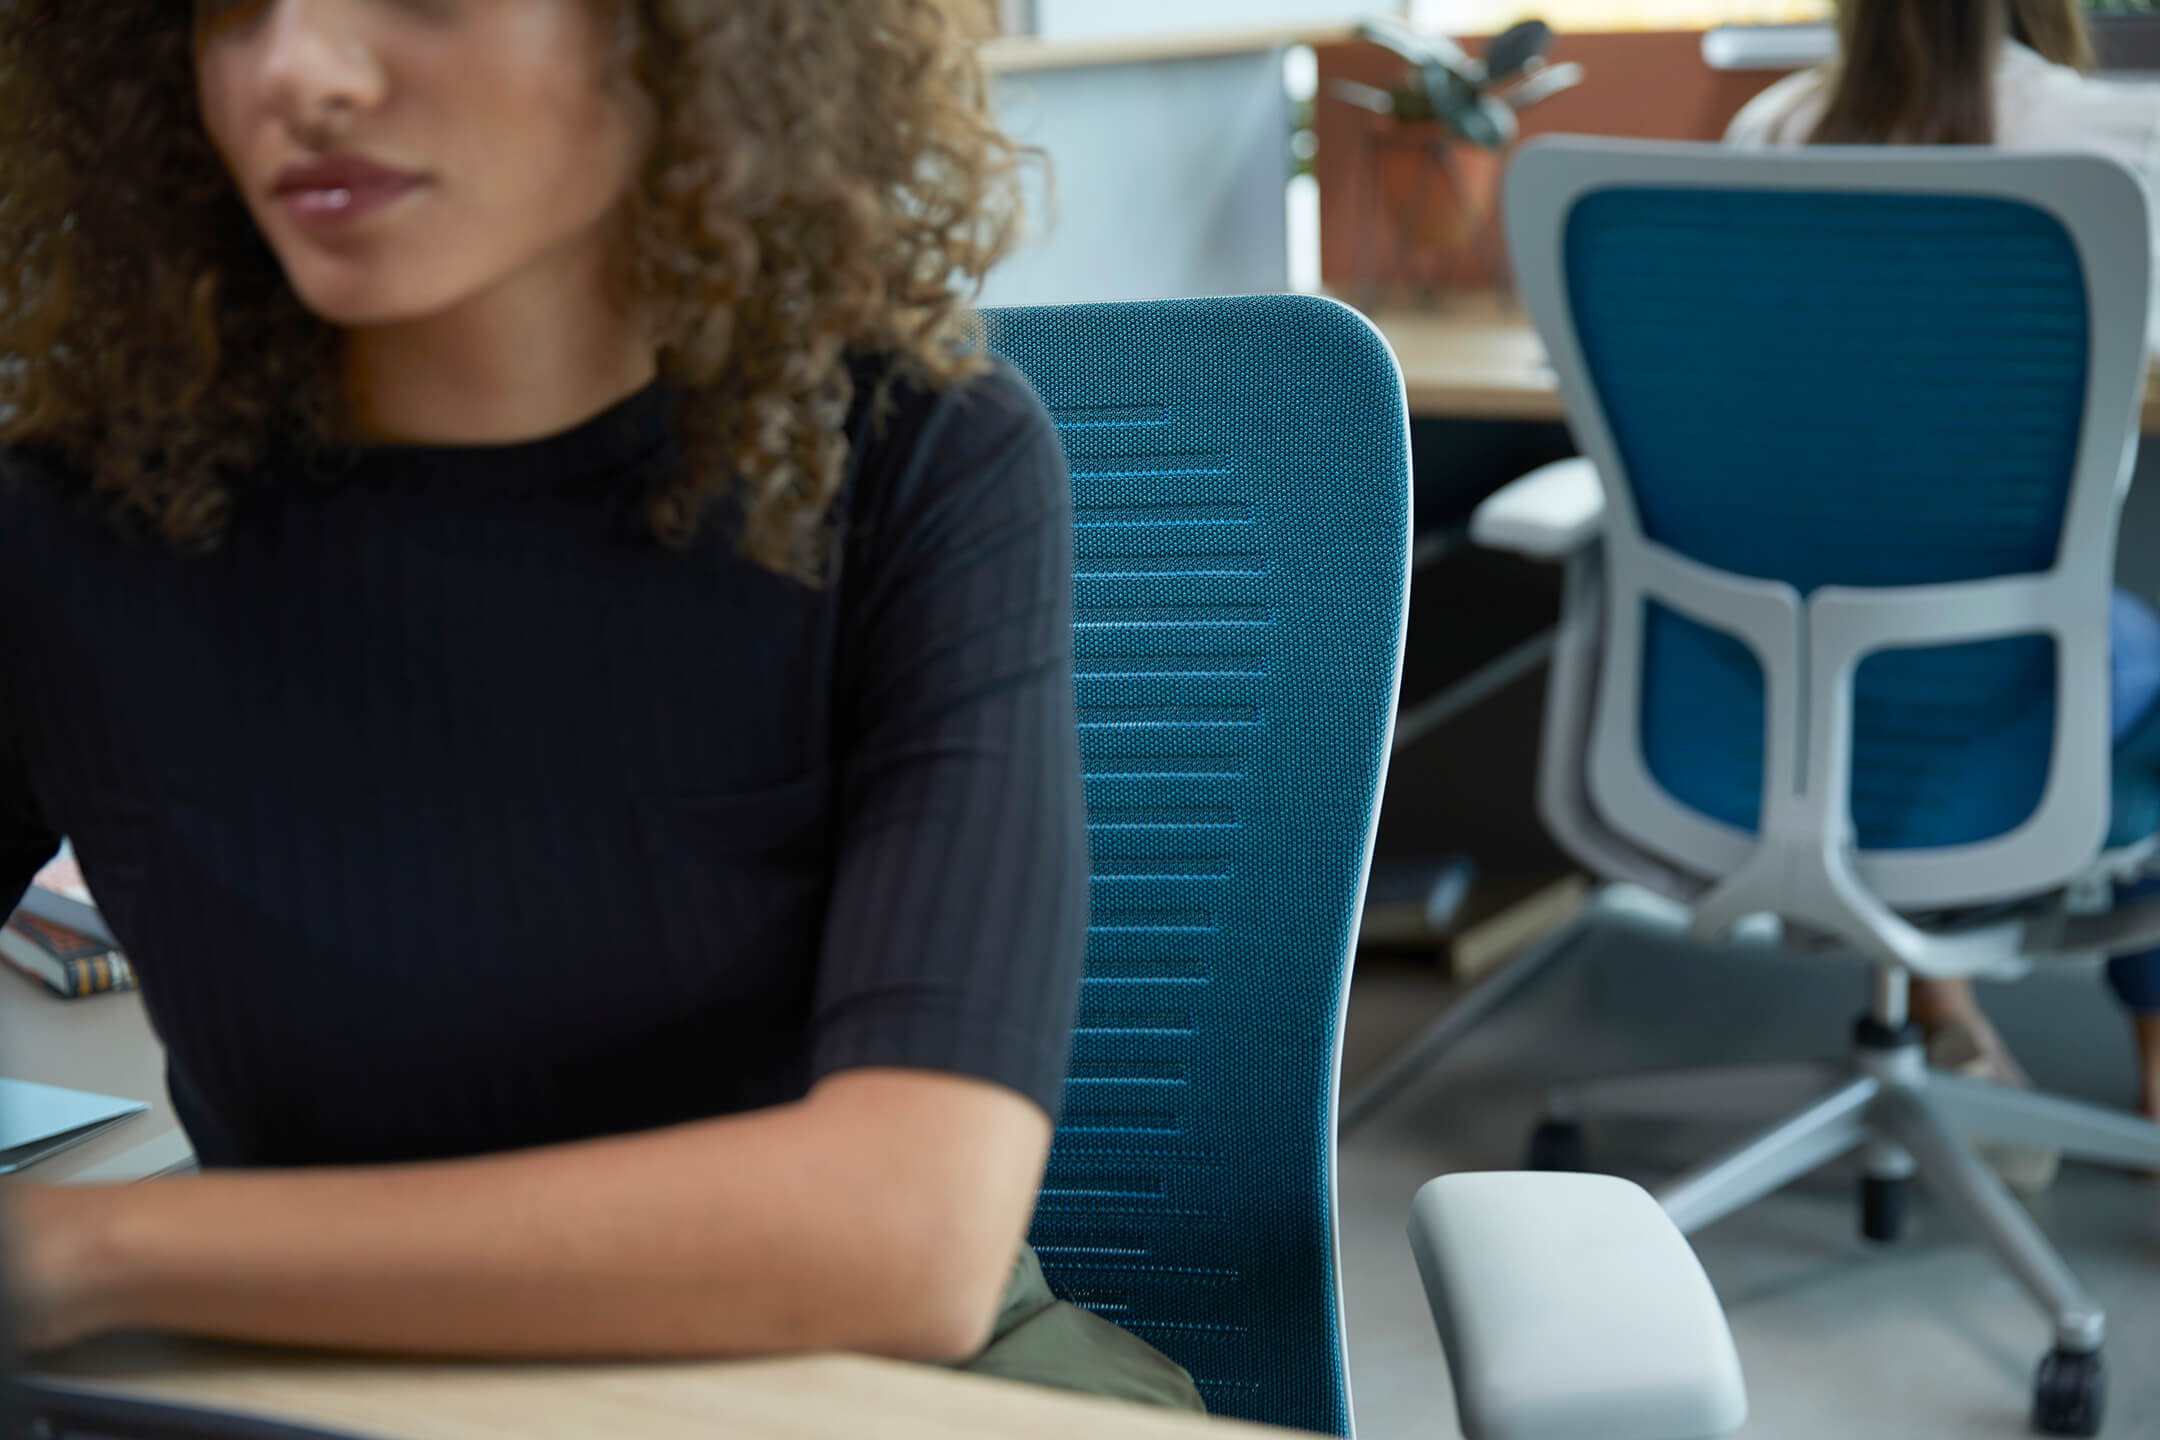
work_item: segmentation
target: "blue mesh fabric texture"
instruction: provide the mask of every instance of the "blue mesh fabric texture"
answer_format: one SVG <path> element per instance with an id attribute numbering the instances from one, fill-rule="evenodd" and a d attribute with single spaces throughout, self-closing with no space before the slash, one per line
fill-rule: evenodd
<path id="1" fill-rule="evenodd" d="M 2062 222 L 2034 207 L 1985 196 L 1626 188 L 1589 194 L 1570 213 L 1564 245 L 1575 322 L 1648 538 L 1727 573 L 1786 581 L 1796 587 L 1929 585 L 2037 572 L 2055 563 L 2075 464 L 2089 357 L 2084 268 Z M 1896 850 L 1976 843 L 2010 831 L 2032 814 L 2044 790 L 2054 725 L 2054 642 L 2035 634 L 1869 656 L 1855 675 L 1853 814 L 1861 849 Z M 1662 787 L 1687 806 L 1746 831 L 1758 825 L 1763 765 L 1763 688 L 1757 661 L 1736 637 L 1653 604 L 1646 628 L 1642 724 L 1647 766 Z"/>
<path id="2" fill-rule="evenodd" d="M 1333 1233 L 1333 1094 L 1347 969 L 1397 689 L 1410 520 L 1407 433 L 1400 379 L 1385 345 L 1353 312 L 1304 296 L 991 311 L 991 343 L 1028 375 L 1058 422 L 1073 470 L 1076 532 L 1076 695 L 1090 814 L 1093 897 L 1088 965 L 1065 1104 L 1031 1236 L 1054 1290 L 1148 1340 L 1190 1370 L 1212 1413 L 1333 1434 L 1349 1433 Z"/>

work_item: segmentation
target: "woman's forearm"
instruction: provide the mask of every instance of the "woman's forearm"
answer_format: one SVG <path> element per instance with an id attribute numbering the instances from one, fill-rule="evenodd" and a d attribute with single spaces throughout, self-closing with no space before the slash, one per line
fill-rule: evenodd
<path id="1" fill-rule="evenodd" d="M 1022 1236 L 1047 1139 L 1047 1121 L 1018 1095 L 947 1077 L 868 1072 L 840 1077 L 804 1104 L 642 1135 L 469 1160 L 395 1167 L 213 1174 L 103 1190 L 29 1193 L 22 1214 L 28 1246 L 47 1249 L 43 1272 L 62 1271 L 75 1313 L 60 1329 L 156 1328 L 242 1339 L 410 1353 L 542 1357 L 695 1356 L 844 1348 L 923 1359 L 954 1359 L 980 1346 Z"/>

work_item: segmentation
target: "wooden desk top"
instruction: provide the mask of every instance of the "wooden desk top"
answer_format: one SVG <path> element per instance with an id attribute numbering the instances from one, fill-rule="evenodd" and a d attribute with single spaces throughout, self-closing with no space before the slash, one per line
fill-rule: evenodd
<path id="1" fill-rule="evenodd" d="M 1555 376 L 1546 361 L 1543 343 L 1524 315 L 1483 298 L 1458 302 L 1441 311 L 1378 311 L 1372 317 L 1395 350 L 1404 375 L 1411 414 L 1420 418 L 1560 421 L 1565 418 Z"/>
<path id="2" fill-rule="evenodd" d="M 40 1377 L 122 1395 L 200 1405 L 381 1440 L 709 1440 L 719 1435 L 739 1440 L 1061 1440 L 1186 1440 L 1282 1437 L 1294 1432 L 1205 1419 L 924 1367 L 859 1357 L 826 1355 L 751 1362 L 572 1366 L 459 1365 L 373 1362 L 143 1337 L 119 1337 L 85 1346 L 39 1368 Z"/>
<path id="3" fill-rule="evenodd" d="M 1541 341 L 1523 313 L 1486 297 L 1465 297 L 1433 311 L 1378 311 L 1372 317 L 1394 348 L 1403 369 L 1411 414 L 1420 418 L 1559 421 L 1566 417 Z M 2147 435 L 2160 434 L 2160 366 L 2148 380 L 2141 428 Z"/>

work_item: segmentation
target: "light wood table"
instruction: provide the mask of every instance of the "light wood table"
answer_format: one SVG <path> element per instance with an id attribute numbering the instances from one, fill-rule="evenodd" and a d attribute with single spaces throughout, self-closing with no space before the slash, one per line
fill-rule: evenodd
<path id="1" fill-rule="evenodd" d="M 1411 414 L 1420 418 L 1564 421 L 1565 411 L 1541 341 L 1523 312 L 1487 297 L 1461 297 L 1431 311 L 1379 311 L 1372 318 L 1393 346 L 1403 369 Z M 2160 434 L 2160 371 L 2148 379 L 2141 428 L 2147 434 Z"/>
<path id="2" fill-rule="evenodd" d="M 40 1369 L 45 1377 L 110 1393 L 211 1407 L 374 1440 L 825 1440 L 992 1440 L 1187 1440 L 1286 1437 L 1296 1432 L 1212 1420 L 895 1362 L 833 1354 L 751 1362 L 658 1365 L 524 1366 L 386 1363 L 124 1336 L 81 1348 Z"/>
<path id="3" fill-rule="evenodd" d="M 1429 311 L 1380 311 L 1371 317 L 1394 349 L 1404 374 L 1410 412 L 1417 418 L 1562 421 L 1566 414 L 1542 342 L 1526 317 L 1516 310 L 1480 297 L 1453 301 L 1447 308 Z"/>

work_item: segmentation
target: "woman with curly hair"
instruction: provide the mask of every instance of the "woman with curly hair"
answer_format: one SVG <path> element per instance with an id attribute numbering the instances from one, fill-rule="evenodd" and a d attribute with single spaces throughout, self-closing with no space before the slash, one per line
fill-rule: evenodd
<path id="1" fill-rule="evenodd" d="M 0 889 L 11 902 L 66 834 L 137 968 L 202 1173 L 143 1185 L 15 1193 L 12 1240 L 33 1344 L 51 1346 L 115 1326 L 398 1353 L 591 1358 L 860 1349 L 1198 1409 L 1185 1374 L 1131 1336 L 1050 1297 L 1024 1239 L 1063 1082 L 1084 948 L 1089 873 L 1072 688 L 1070 497 L 1058 436 L 1026 382 L 971 340 L 967 297 L 1012 233 L 1016 154 L 989 121 L 972 30 L 941 0 L 22 0 L 0 13 L 0 691 Z"/>

